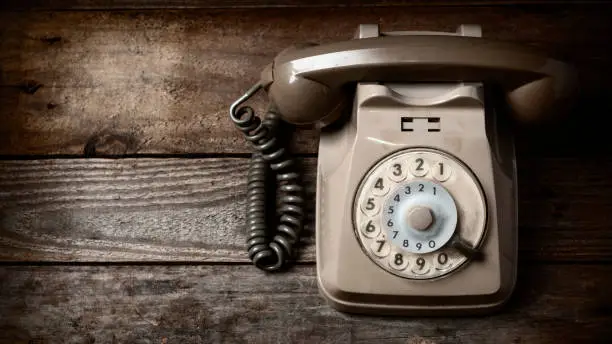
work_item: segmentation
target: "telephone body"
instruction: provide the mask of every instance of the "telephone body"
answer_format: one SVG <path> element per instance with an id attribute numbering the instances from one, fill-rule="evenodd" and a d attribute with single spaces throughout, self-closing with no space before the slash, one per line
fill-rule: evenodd
<path id="1" fill-rule="evenodd" d="M 508 300 L 515 285 L 517 256 L 517 192 L 515 156 L 510 117 L 526 120 L 537 120 L 561 110 L 571 98 L 576 79 L 570 66 L 516 45 L 482 39 L 479 25 L 463 25 L 455 32 L 380 32 L 377 25 L 360 25 L 354 40 L 324 45 L 306 45 L 285 50 L 263 71 L 260 83 L 249 92 L 266 89 L 272 104 L 269 120 L 257 121 L 253 114 L 235 110 L 248 94 L 231 106 L 232 119 L 258 149 L 249 182 L 249 255 L 264 271 L 281 268 L 296 241 L 304 214 L 295 171 L 290 170 L 285 148 L 270 149 L 278 117 L 295 124 L 317 123 L 322 127 L 318 155 L 316 199 L 316 250 L 319 291 L 333 307 L 345 312 L 404 315 L 458 315 L 484 313 L 496 310 Z M 262 209 L 261 191 L 263 178 L 256 178 L 266 162 L 279 175 L 277 179 L 286 192 L 277 232 L 265 231 L 263 221 L 252 214 Z"/>

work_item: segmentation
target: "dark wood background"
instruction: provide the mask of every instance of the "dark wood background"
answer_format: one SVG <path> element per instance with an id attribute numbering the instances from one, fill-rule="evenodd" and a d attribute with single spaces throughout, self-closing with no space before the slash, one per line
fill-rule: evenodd
<path id="1" fill-rule="evenodd" d="M 327 343 L 608 343 L 612 338 L 612 143 L 605 122 L 612 111 L 612 48 L 612 5 L 605 1 L 563 4 L 559 1 L 342 1 L 177 1 L 31 0 L 1 3 L 0 22 L 0 343 L 259 343 L 282 342 Z M 286 274 L 266 275 L 248 264 L 244 250 L 244 190 L 249 148 L 227 119 L 227 106 L 257 79 L 260 69 L 287 45 L 305 41 L 326 42 L 350 38 L 359 23 L 379 23 L 384 30 L 452 30 L 461 23 L 480 23 L 486 36 L 536 46 L 573 62 L 582 74 L 578 104 L 564 120 L 537 127 L 518 127 L 520 254 L 518 286 L 509 306 L 497 315 L 472 318 L 397 318 L 345 315 L 328 308 L 317 293 L 312 224 L 307 227 L 299 264 Z M 309 197 L 314 202 L 317 133 L 310 128 L 297 133 L 293 147 L 306 166 Z M 261 97 L 253 103 L 260 110 L 265 104 Z"/>

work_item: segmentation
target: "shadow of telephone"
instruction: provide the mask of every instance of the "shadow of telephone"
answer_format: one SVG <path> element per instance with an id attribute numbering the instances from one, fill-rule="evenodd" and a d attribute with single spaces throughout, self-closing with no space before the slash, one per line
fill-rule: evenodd
<path id="1" fill-rule="evenodd" d="M 462 25 L 455 33 L 433 32 L 379 32 L 378 25 L 360 25 L 354 40 L 321 45 L 304 45 L 283 50 L 262 73 L 260 81 L 230 107 L 231 119 L 255 148 L 248 179 L 247 213 L 248 253 L 255 266 L 267 271 L 282 270 L 293 257 L 305 214 L 299 170 L 279 138 L 281 120 L 295 124 L 316 124 L 322 127 L 318 158 L 316 209 L 316 254 L 319 291 L 333 307 L 346 312 L 407 315 L 426 314 L 440 315 L 485 313 L 500 308 L 510 297 L 516 280 L 517 246 L 517 193 L 514 145 L 507 114 L 522 122 L 541 120 L 564 111 L 575 89 L 575 72 L 567 65 L 515 44 L 482 39 L 480 26 Z M 270 174 L 275 176 L 279 195 L 275 227 L 266 222 L 266 196 Z M 266 90 L 271 104 L 264 119 L 258 118 L 249 106 L 238 107 L 261 88 Z M 349 118 L 332 131 L 326 128 L 349 109 Z"/>

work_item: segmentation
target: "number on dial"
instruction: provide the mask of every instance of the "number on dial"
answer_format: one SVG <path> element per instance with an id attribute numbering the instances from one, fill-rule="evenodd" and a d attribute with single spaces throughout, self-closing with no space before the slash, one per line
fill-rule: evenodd
<path id="1" fill-rule="evenodd" d="M 396 270 L 404 270 L 408 265 L 408 259 L 405 257 L 400 253 L 394 253 L 390 258 L 390 266 Z"/>
<path id="2" fill-rule="evenodd" d="M 365 236 L 369 238 L 373 238 L 377 237 L 380 231 L 379 227 L 376 225 L 376 221 L 369 219 L 362 227 L 362 231 Z"/>

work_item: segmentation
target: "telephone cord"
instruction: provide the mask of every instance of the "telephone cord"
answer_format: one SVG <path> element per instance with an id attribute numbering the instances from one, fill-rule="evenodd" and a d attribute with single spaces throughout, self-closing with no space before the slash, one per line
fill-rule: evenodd
<path id="1" fill-rule="evenodd" d="M 248 254 L 255 266 L 266 271 L 277 271 L 286 267 L 288 261 L 294 257 L 294 247 L 299 240 L 300 234 L 303 226 L 304 208 L 303 189 L 300 183 L 301 175 L 296 169 L 295 161 L 281 142 L 279 134 L 279 126 L 286 123 L 281 121 L 280 117 L 272 105 L 268 110 L 263 120 L 256 115 L 251 107 L 243 106 L 236 110 L 234 106 L 230 111 L 230 116 L 233 122 L 255 149 L 252 155 L 248 173 L 246 214 Z M 268 194 L 272 190 L 278 191 L 276 215 L 278 217 L 276 229 L 266 220 L 272 217 L 267 216 Z M 269 178 L 271 173 L 277 177 L 275 181 Z"/>

